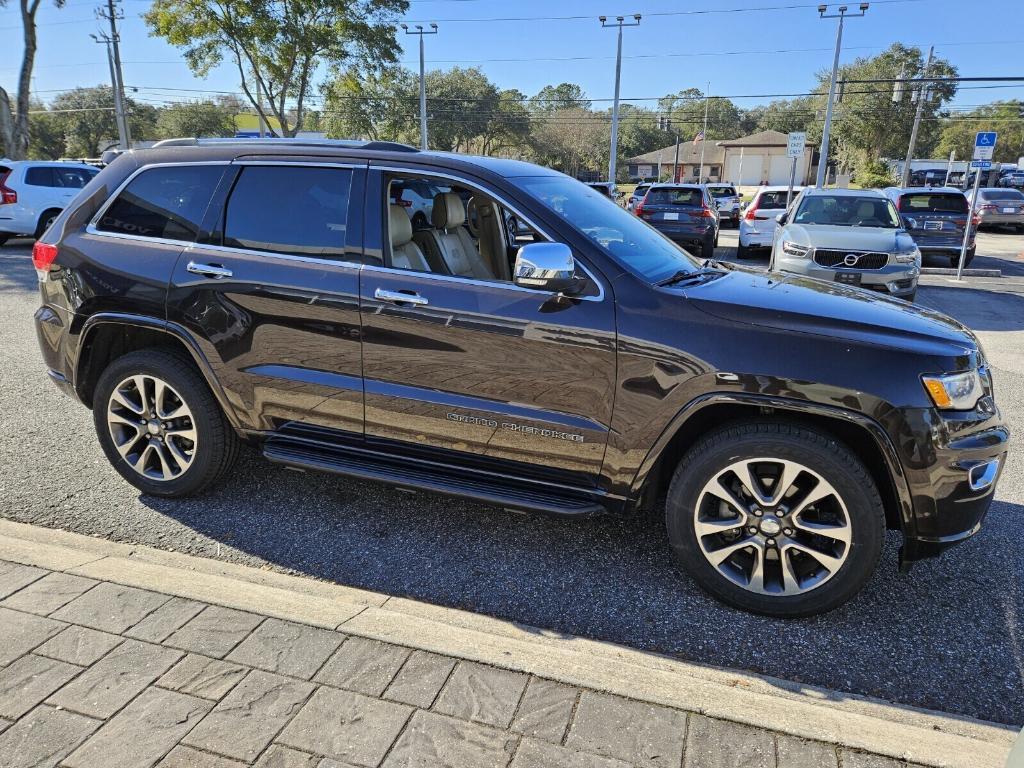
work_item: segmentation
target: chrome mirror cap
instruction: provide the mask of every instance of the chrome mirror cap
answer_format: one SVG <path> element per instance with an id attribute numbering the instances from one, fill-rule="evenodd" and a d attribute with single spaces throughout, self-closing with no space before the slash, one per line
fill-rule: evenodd
<path id="1" fill-rule="evenodd" d="M 575 260 L 569 247 L 562 243 L 531 243 L 521 247 L 517 253 L 514 270 L 514 283 L 519 286 L 556 292 L 571 292 L 578 288 L 580 282 L 576 276 Z"/>

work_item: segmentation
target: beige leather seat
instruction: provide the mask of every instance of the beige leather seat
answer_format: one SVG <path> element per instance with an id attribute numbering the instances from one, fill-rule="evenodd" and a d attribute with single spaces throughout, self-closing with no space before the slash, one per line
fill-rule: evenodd
<path id="1" fill-rule="evenodd" d="M 434 199 L 431 218 L 433 229 L 423 233 L 425 246 L 434 252 L 450 274 L 471 278 L 492 280 L 496 277 L 484 263 L 474 241 L 464 226 L 466 214 L 462 200 L 456 193 L 438 193 Z"/>
<path id="2" fill-rule="evenodd" d="M 403 207 L 392 203 L 389 207 L 389 228 L 392 254 L 391 258 L 392 266 L 396 268 L 427 272 L 431 271 L 422 251 L 418 245 L 412 241 L 413 234 L 412 225 L 408 215 Z"/>

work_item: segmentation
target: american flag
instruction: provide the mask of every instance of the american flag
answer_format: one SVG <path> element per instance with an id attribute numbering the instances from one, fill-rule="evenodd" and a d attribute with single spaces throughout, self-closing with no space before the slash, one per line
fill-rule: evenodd
<path id="1" fill-rule="evenodd" d="M 693 141 L 695 144 L 703 141 L 704 139 L 704 133 L 703 131 L 699 131 L 696 135 Z"/>

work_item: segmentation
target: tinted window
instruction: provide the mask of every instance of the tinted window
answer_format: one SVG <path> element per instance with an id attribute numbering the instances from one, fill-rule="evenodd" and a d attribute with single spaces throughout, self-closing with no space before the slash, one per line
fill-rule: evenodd
<path id="1" fill-rule="evenodd" d="M 92 170 L 80 168 L 53 168 L 54 179 L 57 186 L 74 189 L 80 189 L 87 185 L 90 180 L 98 173 L 98 170 Z"/>
<path id="2" fill-rule="evenodd" d="M 708 187 L 708 190 L 712 196 L 717 198 L 722 197 L 727 197 L 736 196 L 736 191 L 731 187 Z"/>
<path id="3" fill-rule="evenodd" d="M 1017 200 L 1024 199 L 1024 194 L 1017 190 L 1011 189 L 990 189 L 986 190 L 982 190 L 981 195 L 983 199 L 990 200 Z"/>
<path id="4" fill-rule="evenodd" d="M 697 262 L 687 252 L 640 219 L 596 191 L 572 179 L 559 176 L 526 177 L 514 180 L 530 194 L 611 256 L 652 282 L 663 280 L 681 270 L 691 271 L 697 268 Z"/>
<path id="5" fill-rule="evenodd" d="M 653 189 L 648 192 L 644 201 L 644 205 L 674 205 L 698 207 L 703 205 L 703 195 L 700 189 L 685 188 L 681 189 Z"/>
<path id="6" fill-rule="evenodd" d="M 924 212 L 945 213 L 967 213 L 968 207 L 966 199 L 963 194 L 934 194 L 923 193 L 919 194 L 907 194 L 900 197 L 899 208 L 901 212 Z"/>
<path id="7" fill-rule="evenodd" d="M 49 167 L 29 167 L 26 171 L 25 180 L 25 184 L 35 186 L 41 186 L 52 187 L 57 185 L 54 179 L 53 168 Z"/>
<path id="8" fill-rule="evenodd" d="M 763 192 L 760 197 L 757 204 L 757 209 L 785 209 L 786 205 L 787 191 L 772 191 L 770 192 Z M 799 193 L 794 189 L 793 198 Z"/>
<path id="9" fill-rule="evenodd" d="M 144 171 L 134 178 L 103 215 L 97 228 L 104 231 L 149 237 L 191 241 L 195 239 L 213 191 L 224 170 L 224 166 L 216 165 L 155 167 Z"/>
<path id="10" fill-rule="evenodd" d="M 344 257 L 349 196 L 352 174 L 351 170 L 313 167 L 251 166 L 243 170 L 232 192 L 226 208 L 224 231 L 224 245 L 279 253 L 330 258 Z"/>
<path id="11" fill-rule="evenodd" d="M 901 224 L 894 207 L 888 199 L 877 197 L 867 197 L 844 195 L 813 195 L 804 198 L 797 211 L 794 222 L 804 224 L 898 228 Z"/>

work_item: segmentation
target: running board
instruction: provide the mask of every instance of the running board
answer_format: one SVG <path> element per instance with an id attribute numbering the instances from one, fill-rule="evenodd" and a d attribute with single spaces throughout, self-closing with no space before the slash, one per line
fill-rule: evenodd
<path id="1" fill-rule="evenodd" d="M 338 448 L 320 448 L 273 438 L 264 445 L 263 456 L 270 461 L 292 467 L 320 471 L 407 488 L 421 490 L 470 499 L 494 505 L 567 517 L 586 517 L 605 512 L 605 506 L 583 495 L 555 494 L 493 479 L 476 477 L 467 471 L 446 467 L 426 467 L 400 463 L 400 459 L 377 459 Z"/>

